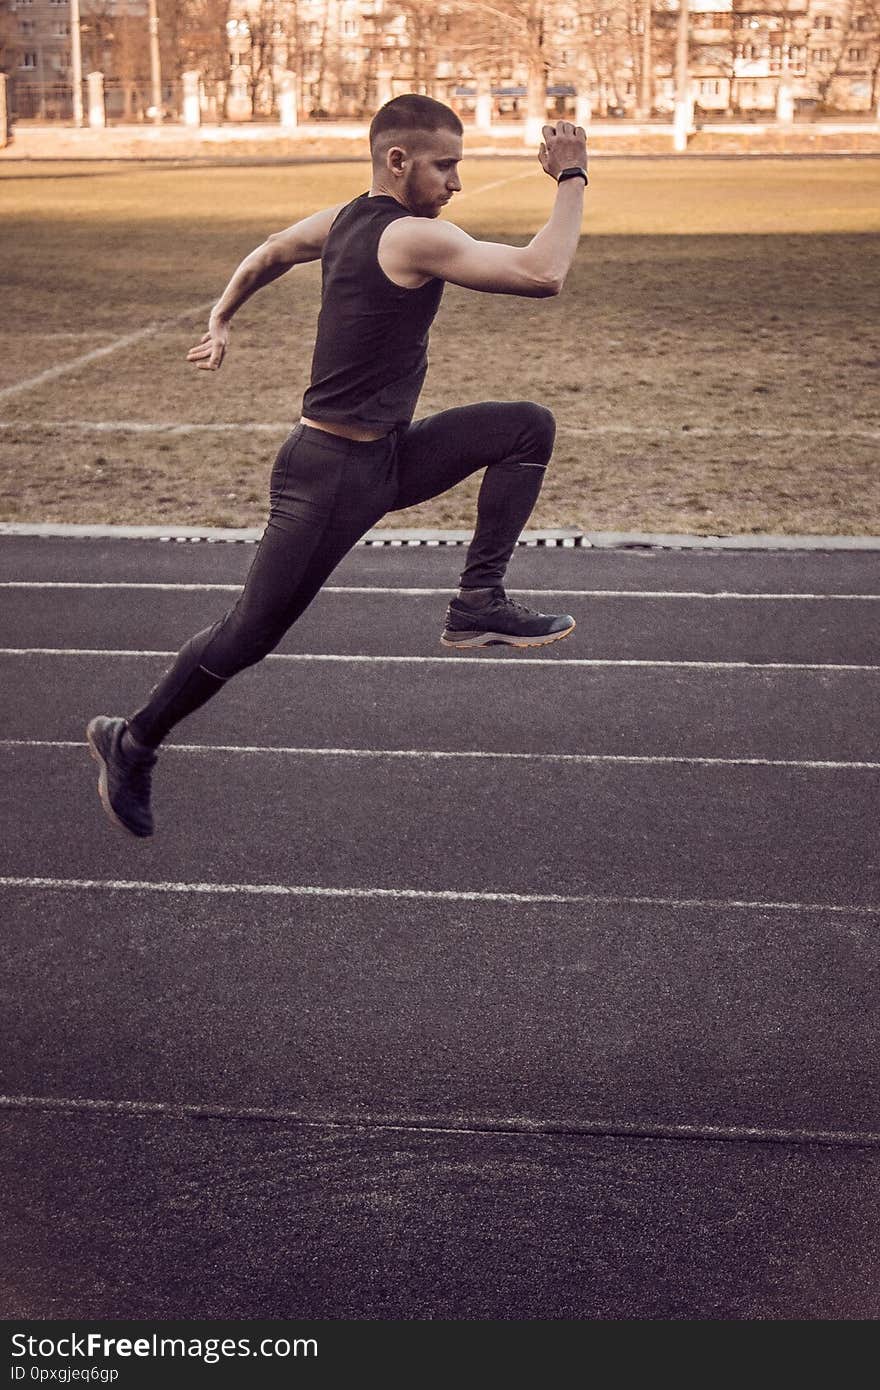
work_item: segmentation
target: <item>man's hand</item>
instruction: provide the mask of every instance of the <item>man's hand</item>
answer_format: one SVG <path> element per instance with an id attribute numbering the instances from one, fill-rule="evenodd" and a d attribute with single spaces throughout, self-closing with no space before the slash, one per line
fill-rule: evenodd
<path id="1" fill-rule="evenodd" d="M 564 169 L 575 166 L 587 168 L 586 132 L 583 128 L 561 119 L 555 125 L 545 125 L 542 130 L 543 139 L 539 152 L 539 160 L 545 172 L 555 180 Z"/>
<path id="2" fill-rule="evenodd" d="M 217 370 L 221 366 L 228 345 L 230 326 L 228 322 L 216 319 L 212 316 L 209 320 L 209 328 L 197 345 L 187 352 L 187 361 L 204 370 Z"/>

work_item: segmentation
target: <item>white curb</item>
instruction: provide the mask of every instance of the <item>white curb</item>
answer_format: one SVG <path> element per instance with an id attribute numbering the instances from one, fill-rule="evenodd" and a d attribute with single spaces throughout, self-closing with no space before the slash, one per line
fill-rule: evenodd
<path id="1" fill-rule="evenodd" d="M 763 534 L 713 535 L 628 532 L 595 532 L 563 527 L 523 531 L 518 544 L 523 546 L 612 549 L 642 548 L 646 549 L 868 551 L 880 550 L 880 536 L 862 535 L 807 535 Z M 100 525 L 96 524 L 0 522 L 0 536 L 15 536 L 111 539 L 153 539 L 163 541 L 225 543 L 257 543 L 264 528 L 220 528 L 171 525 Z M 368 532 L 358 545 L 365 546 L 464 546 L 473 536 L 470 530 L 457 530 L 378 528 Z"/>

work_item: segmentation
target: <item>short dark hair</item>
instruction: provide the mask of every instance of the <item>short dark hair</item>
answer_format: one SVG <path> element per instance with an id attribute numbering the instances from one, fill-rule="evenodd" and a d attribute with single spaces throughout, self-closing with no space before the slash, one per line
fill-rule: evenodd
<path id="1" fill-rule="evenodd" d="M 393 98 L 382 106 L 372 119 L 369 132 L 369 138 L 371 153 L 375 152 L 380 137 L 390 132 L 401 135 L 417 132 L 435 132 L 439 130 L 449 130 L 458 135 L 463 135 L 463 125 L 456 113 L 448 106 L 425 95 L 410 93 Z"/>

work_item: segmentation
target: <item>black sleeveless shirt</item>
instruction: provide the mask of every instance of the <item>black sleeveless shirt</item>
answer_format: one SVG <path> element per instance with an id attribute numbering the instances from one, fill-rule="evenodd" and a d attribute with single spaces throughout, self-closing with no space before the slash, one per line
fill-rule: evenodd
<path id="1" fill-rule="evenodd" d="M 405 207 L 386 194 L 371 197 L 365 192 L 343 208 L 335 218 L 322 252 L 322 298 L 309 386 L 303 398 L 302 414 L 317 421 L 392 428 L 410 423 L 427 369 L 428 333 L 440 303 L 445 281 L 434 277 L 418 289 L 401 288 L 388 279 L 378 263 L 377 250 L 381 234 L 394 219 L 411 215 Z"/>

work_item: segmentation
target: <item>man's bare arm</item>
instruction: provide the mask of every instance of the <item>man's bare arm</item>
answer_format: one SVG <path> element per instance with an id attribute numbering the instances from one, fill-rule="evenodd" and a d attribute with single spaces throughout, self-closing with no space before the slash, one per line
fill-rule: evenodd
<path id="1" fill-rule="evenodd" d="M 537 297 L 559 294 L 576 252 L 582 224 L 584 180 L 571 177 L 558 186 L 554 207 L 549 220 L 526 247 L 513 247 L 500 243 L 477 241 L 455 225 L 422 218 L 407 218 L 391 224 L 380 241 L 380 261 L 385 272 L 398 283 L 412 286 L 432 276 L 479 291 Z M 575 166 L 586 168 L 586 138 L 583 129 L 561 121 L 555 127 L 546 125 L 539 157 L 543 169 L 555 180 L 564 168 Z"/>
<path id="2" fill-rule="evenodd" d="M 239 264 L 209 316 L 208 330 L 197 345 L 187 352 L 187 360 L 202 369 L 215 370 L 221 366 L 228 344 L 231 319 L 240 307 L 258 290 L 283 275 L 294 266 L 319 259 L 330 228 L 342 204 L 316 213 L 269 237 Z"/>

